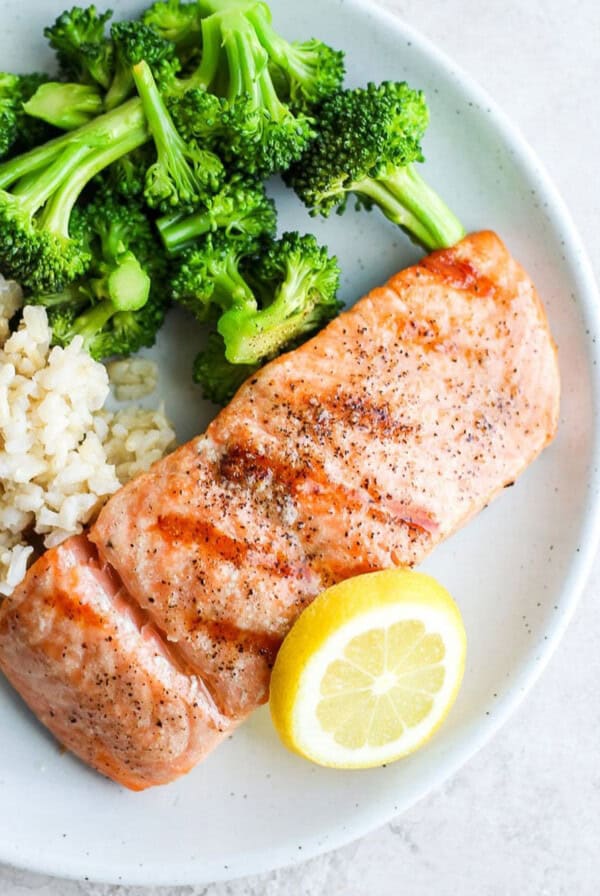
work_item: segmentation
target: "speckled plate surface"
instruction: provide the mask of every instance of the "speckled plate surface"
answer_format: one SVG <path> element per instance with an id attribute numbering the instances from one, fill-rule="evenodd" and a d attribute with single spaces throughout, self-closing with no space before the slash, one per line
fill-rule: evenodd
<path id="1" fill-rule="evenodd" d="M 465 529 L 437 549 L 425 566 L 451 590 L 463 610 L 469 641 L 468 665 L 461 696 L 447 723 L 431 743 L 412 758 L 383 769 L 351 773 L 322 770 L 292 756 L 279 745 L 264 708 L 199 768 L 175 785 L 136 795 L 114 786 L 62 753 L 5 684 L 0 681 L 0 728 L 3 737 L 0 770 L 0 861 L 59 875 L 136 884 L 199 883 L 269 869 L 342 844 L 397 815 L 459 767 L 506 719 L 545 665 L 572 613 L 598 541 L 597 337 L 600 333 L 597 293 L 586 257 L 564 206 L 522 138 L 474 84 L 408 26 L 360 0 L 305 0 L 300 4 L 272 0 L 276 24 L 291 37 L 317 35 L 348 52 L 348 83 L 402 77 L 427 91 L 433 121 L 425 142 L 426 174 L 470 229 L 495 228 L 534 278 L 547 307 L 559 348 L 563 385 L 561 425 L 557 440 L 519 482 Z M 418 256 L 418 251 L 381 216 L 351 214 L 325 222 L 311 220 L 292 195 L 275 185 L 283 226 L 311 230 L 339 254 L 344 273 L 343 296 L 349 303 Z M 182 440 L 200 431 L 214 413 L 189 382 L 189 366 L 198 344 L 187 322 L 173 314 L 153 354 L 162 364 L 161 392 Z M 2 68 L 20 70 L 40 67 L 51 61 L 40 31 L 62 8 L 61 2 L 0 0 Z M 130 13 L 137 6 L 125 0 L 113 4 L 119 12 Z"/>

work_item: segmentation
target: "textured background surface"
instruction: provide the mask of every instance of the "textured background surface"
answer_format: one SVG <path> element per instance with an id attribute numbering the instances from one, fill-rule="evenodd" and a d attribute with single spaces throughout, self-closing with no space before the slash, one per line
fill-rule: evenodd
<path id="1" fill-rule="evenodd" d="M 578 896 L 597 896 L 600 873 L 598 838 L 600 831 L 600 702 L 597 695 L 600 678 L 600 620 L 595 597 L 600 581 L 599 561 L 571 627 L 541 681 L 494 741 L 439 791 L 387 826 L 355 844 L 292 869 L 222 885 L 143 890 L 58 881 L 7 868 L 0 868 L 0 896 L 139 896 L 346 896 Z M 487 0 L 389 0 L 386 5 L 430 37 L 472 74 L 516 121 L 547 166 L 574 215 L 598 271 L 600 267 L 600 123 L 598 93 L 600 78 L 600 5 L 594 0 Z"/>

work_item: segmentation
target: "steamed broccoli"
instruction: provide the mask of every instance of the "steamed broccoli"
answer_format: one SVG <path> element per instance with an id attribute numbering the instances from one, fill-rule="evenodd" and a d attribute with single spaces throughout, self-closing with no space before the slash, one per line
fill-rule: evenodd
<path id="1" fill-rule="evenodd" d="M 201 12 L 197 3 L 191 2 L 187 3 L 180 0 L 157 0 L 143 15 L 142 19 L 145 24 L 151 27 L 163 38 L 173 43 L 180 58 L 185 60 L 201 46 Z"/>
<path id="2" fill-rule="evenodd" d="M 85 272 L 90 262 L 90 254 L 76 221 L 71 221 L 73 208 L 87 184 L 109 165 L 148 140 L 149 135 L 140 101 L 135 99 L 112 112 L 104 115 L 81 127 L 0 165 L 0 266 L 6 275 L 20 281 L 23 286 L 38 291 L 55 292 Z"/>
<path id="3" fill-rule="evenodd" d="M 281 239 L 272 243 L 266 252 L 261 256 L 253 273 L 253 281 L 259 285 L 263 300 L 262 308 L 255 302 L 234 303 L 218 320 L 218 330 L 226 344 L 226 359 L 236 364 L 254 364 L 280 353 L 284 347 L 317 329 L 338 313 L 341 307 L 336 298 L 340 273 L 337 259 L 329 256 L 326 248 L 319 246 L 314 236 L 285 233 Z"/>
<path id="4" fill-rule="evenodd" d="M 101 184 L 109 188 L 124 199 L 136 199 L 144 194 L 146 172 L 156 159 L 156 152 L 151 142 L 147 143 L 122 157 L 103 172 L 99 179 Z"/>
<path id="5" fill-rule="evenodd" d="M 222 232 L 208 236 L 193 249 L 185 253 L 172 281 L 172 296 L 204 322 L 218 316 L 217 329 L 224 340 L 226 360 L 234 364 L 254 365 L 281 352 L 284 347 L 316 329 L 336 314 L 340 308 L 336 295 L 339 282 L 339 267 L 335 258 L 330 258 L 326 249 L 319 246 L 313 236 L 287 232 L 279 241 L 269 240 L 260 255 L 249 263 L 249 258 L 257 244 L 231 239 Z"/>
<path id="6" fill-rule="evenodd" d="M 191 242 L 207 233 L 223 229 L 229 237 L 237 236 L 246 237 L 274 236 L 276 225 L 276 213 L 273 201 L 267 197 L 264 187 L 260 182 L 246 181 L 234 176 L 215 196 L 211 197 L 204 208 L 189 216 L 177 215 L 160 218 L 156 223 L 165 246 L 171 255 L 180 252 L 189 246 Z"/>
<path id="7" fill-rule="evenodd" d="M 221 232 L 209 234 L 192 249 L 185 253 L 172 279 L 171 288 L 173 298 L 193 313 L 200 322 L 206 322 L 231 306 L 240 306 L 256 304 L 252 288 L 245 279 L 242 268 L 245 259 L 252 254 L 256 247 L 256 242 L 248 238 L 236 240 Z"/>
<path id="8" fill-rule="evenodd" d="M 171 42 L 160 37 L 154 29 L 137 21 L 126 21 L 113 24 L 111 28 L 111 37 L 114 49 L 115 70 L 110 87 L 105 98 L 106 109 L 113 109 L 135 92 L 135 87 L 132 70 L 133 65 L 143 60 L 151 69 L 154 77 L 160 86 L 167 85 L 173 81 L 181 66 Z"/>
<path id="9" fill-rule="evenodd" d="M 144 346 L 152 345 L 165 315 L 164 287 L 165 263 L 159 251 L 151 224 L 138 204 L 121 202 L 108 192 L 102 191 L 86 206 L 76 212 L 78 225 L 91 255 L 90 267 L 86 275 L 57 294 L 34 294 L 27 301 L 46 306 L 55 344 L 67 345 L 76 335 L 82 336 L 87 350 L 97 359 L 117 354 L 129 354 Z"/>
<path id="10" fill-rule="evenodd" d="M 340 89 L 344 76 L 344 53 L 333 49 L 319 40 L 314 38 L 308 40 L 289 42 L 273 29 L 271 12 L 266 3 L 254 0 L 245 0 L 243 7 L 247 10 L 246 14 L 254 26 L 259 41 L 268 54 L 270 64 L 275 64 L 285 76 L 289 98 L 294 107 L 309 109 Z M 217 11 L 223 7 L 222 0 L 199 0 L 205 10 Z"/>
<path id="11" fill-rule="evenodd" d="M 242 383 L 258 369 L 258 365 L 231 364 L 225 356 L 225 345 L 223 339 L 218 332 L 212 331 L 208 337 L 206 348 L 198 354 L 194 362 L 193 375 L 195 382 L 202 386 L 203 397 L 217 404 L 224 405 L 231 399 Z"/>
<path id="12" fill-rule="evenodd" d="M 140 61 L 131 68 L 135 83 L 157 151 L 157 160 L 146 172 L 145 198 L 148 204 L 164 212 L 174 208 L 192 208 L 207 200 L 220 186 L 223 179 L 224 169 L 218 157 L 213 153 L 201 147 L 196 141 L 183 138 L 176 127 L 159 90 L 150 68 L 145 61 Z"/>
<path id="13" fill-rule="evenodd" d="M 71 83 L 53 82 L 48 82 L 41 85 L 27 102 L 23 106 L 25 112 L 29 116 L 40 119 L 58 128 L 65 130 L 72 130 L 81 126 L 102 113 L 103 109 L 103 102 L 101 94 L 97 86 Z"/>
<path id="14" fill-rule="evenodd" d="M 110 10 L 100 15 L 93 5 L 86 8 L 76 7 L 62 13 L 52 26 L 46 28 L 44 32 L 52 48 L 56 51 L 61 70 L 68 79 L 81 83 L 95 83 L 105 89 L 109 88 L 113 76 L 114 64 L 114 47 L 105 35 L 106 25 L 113 15 Z"/>
<path id="15" fill-rule="evenodd" d="M 202 55 L 200 64 L 190 76 L 172 87 L 172 93 L 182 93 L 195 87 L 213 93 L 226 101 L 222 111 L 222 125 L 227 134 L 227 140 L 223 142 L 237 165 L 250 173 L 264 176 L 285 169 L 300 156 L 313 134 L 312 119 L 301 111 L 294 112 L 277 92 L 273 76 L 269 68 L 269 53 L 262 45 L 258 31 L 250 15 L 256 3 L 225 0 L 215 12 L 202 19 Z"/>
<path id="16" fill-rule="evenodd" d="M 203 88 L 191 87 L 183 91 L 177 89 L 169 90 L 167 96 L 167 105 L 179 132 L 185 139 L 196 140 L 224 157 L 227 156 L 228 129 L 227 120 L 230 113 L 227 103 L 224 99 L 207 92 Z M 181 83 L 176 80 L 175 84 Z"/>
<path id="17" fill-rule="evenodd" d="M 23 107 L 36 92 L 40 86 L 49 80 L 48 75 L 38 74 L 19 75 L 0 72 L 0 158 L 12 151 L 24 151 L 52 137 L 52 129 L 44 122 L 29 116 Z"/>
<path id="18" fill-rule="evenodd" d="M 318 135 L 301 159 L 284 177 L 312 212 L 327 216 L 334 208 L 343 213 L 350 193 L 355 195 L 357 204 L 369 209 L 376 205 L 392 221 L 428 250 L 450 246 L 462 238 L 465 229 L 436 193 L 423 180 L 412 163 L 423 161 L 421 140 L 428 124 L 428 110 L 423 94 L 404 83 L 384 82 L 380 85 L 370 84 L 365 88 L 341 91 L 326 101 L 320 109 Z"/>
<path id="19" fill-rule="evenodd" d="M 124 306 L 120 307 L 109 299 L 102 300 L 96 304 L 86 306 L 86 310 L 80 311 L 72 304 L 48 308 L 48 314 L 54 344 L 63 345 L 69 344 L 75 336 L 81 336 L 86 349 L 94 359 L 100 360 L 117 355 L 129 355 L 144 347 L 153 346 L 156 336 L 164 321 L 167 305 L 153 292 L 142 309 L 128 309 Z"/>

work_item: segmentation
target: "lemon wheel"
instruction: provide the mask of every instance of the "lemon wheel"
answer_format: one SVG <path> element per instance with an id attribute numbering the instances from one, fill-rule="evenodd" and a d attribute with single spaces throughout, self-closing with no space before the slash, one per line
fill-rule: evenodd
<path id="1" fill-rule="evenodd" d="M 272 675 L 270 704 L 272 719 L 284 743 L 294 751 L 321 765 L 343 768 L 365 768 L 380 765 L 409 754 L 426 742 L 442 723 L 456 698 L 465 669 L 466 635 L 459 610 L 447 591 L 430 576 L 409 570 L 391 570 L 358 576 L 326 590 L 303 612 L 284 641 L 277 658 Z"/>

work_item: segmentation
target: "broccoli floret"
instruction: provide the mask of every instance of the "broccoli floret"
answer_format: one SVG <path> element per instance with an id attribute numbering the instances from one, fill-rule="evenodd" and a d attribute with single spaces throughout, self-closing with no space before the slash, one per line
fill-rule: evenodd
<path id="1" fill-rule="evenodd" d="M 412 90 L 406 83 L 384 82 L 380 85 L 370 84 L 365 88 L 341 91 L 323 103 L 319 113 L 318 135 L 299 161 L 284 177 L 311 211 L 326 216 L 335 208 L 340 213 L 344 211 L 350 194 L 356 196 L 357 204 L 368 209 L 377 206 L 392 221 L 428 250 L 447 247 L 464 237 L 464 228 L 441 199 L 424 181 L 413 164 L 422 161 L 421 140 L 428 124 L 428 110 L 423 93 Z"/>
<path id="2" fill-rule="evenodd" d="M 23 107 L 27 115 L 44 121 L 62 130 L 72 130 L 80 127 L 103 112 L 103 101 L 99 88 L 95 85 L 90 85 L 56 82 L 49 82 L 41 85 Z"/>
<path id="3" fill-rule="evenodd" d="M 17 75 L 9 73 L 0 73 L 0 158 L 12 151 L 21 152 L 47 140 L 52 136 L 53 130 L 44 122 L 29 116 L 25 111 L 24 106 L 36 92 L 40 86 L 49 80 L 47 75 L 41 74 Z"/>
<path id="4" fill-rule="evenodd" d="M 202 386 L 203 397 L 219 405 L 224 405 L 231 399 L 242 383 L 258 369 L 258 365 L 233 364 L 225 358 L 225 344 L 219 333 L 212 331 L 208 337 L 206 348 L 198 354 L 195 360 L 193 370 L 193 377 L 195 382 Z"/>
<path id="5" fill-rule="evenodd" d="M 296 108 L 309 109 L 337 91 L 341 86 L 344 75 L 344 53 L 333 49 L 317 39 L 290 42 L 276 32 L 272 24 L 272 16 L 268 5 L 260 0 L 199 0 L 197 6 L 205 17 L 220 14 L 242 14 L 253 26 L 256 39 L 267 55 L 268 62 L 273 70 L 272 74 L 279 88 L 281 79 L 285 82 L 286 96 Z"/>
<path id="6" fill-rule="evenodd" d="M 295 108 L 310 109 L 340 89 L 344 76 L 344 53 L 333 49 L 319 40 L 314 38 L 308 40 L 289 42 L 273 29 L 270 9 L 265 3 L 247 0 L 248 16 L 254 25 L 258 38 L 269 56 L 270 63 L 276 65 L 286 78 L 289 100 Z M 209 6 L 221 7 L 221 3 L 215 4 L 209 3 Z"/>
<path id="7" fill-rule="evenodd" d="M 134 203 L 122 203 L 107 191 L 101 191 L 88 205 L 76 210 L 77 224 L 91 256 L 90 267 L 86 275 L 57 294 L 34 294 L 26 300 L 47 307 L 53 334 L 53 343 L 66 345 L 77 335 L 83 336 L 85 346 L 92 356 L 99 359 L 115 354 L 129 354 L 144 346 L 151 346 L 163 321 L 166 309 L 164 281 L 165 264 L 150 222 L 139 205 Z"/>
<path id="8" fill-rule="evenodd" d="M 201 147 L 193 140 L 185 140 L 178 131 L 169 112 L 151 71 L 145 60 L 133 65 L 133 76 L 157 151 L 157 160 L 146 172 L 145 196 L 148 205 L 163 212 L 177 208 L 192 208 L 208 200 L 211 195 L 219 189 L 224 175 L 223 165 L 215 154 Z"/>
<path id="9" fill-rule="evenodd" d="M 247 238 L 234 240 L 222 232 L 206 235 L 193 249 L 185 253 L 172 279 L 171 286 L 172 297 L 194 314 L 199 321 L 205 322 L 232 305 L 240 305 L 255 304 L 254 294 L 240 269 L 244 261 L 256 247 L 255 242 Z"/>
<path id="10" fill-rule="evenodd" d="M 124 203 L 108 191 L 102 191 L 78 213 L 79 228 L 85 233 L 92 256 L 92 264 L 86 276 L 92 290 L 98 299 L 111 298 L 119 310 L 135 311 L 144 306 L 148 298 L 151 284 L 162 283 L 165 272 L 165 262 L 160 252 L 152 226 L 146 215 L 136 202 Z"/>
<path id="11" fill-rule="evenodd" d="M 269 54 L 261 43 L 257 30 L 249 15 L 253 4 L 225 1 L 216 11 L 202 19 L 202 55 L 200 65 L 190 76 L 171 89 L 176 94 L 196 87 L 225 99 L 221 125 L 227 133 L 226 145 L 231 156 L 230 163 L 250 173 L 263 176 L 286 169 L 295 160 L 299 158 L 314 132 L 312 119 L 301 111 L 294 112 L 279 95 L 269 65 Z"/>
<path id="12" fill-rule="evenodd" d="M 154 29 L 161 37 L 173 43 L 179 56 L 183 60 L 187 60 L 190 54 L 195 52 L 201 44 L 201 13 L 197 4 L 193 2 L 186 3 L 179 0 L 159 0 L 146 10 L 142 18 L 143 22 Z"/>
<path id="13" fill-rule="evenodd" d="M 118 195 L 125 199 L 136 199 L 144 194 L 146 172 L 156 159 L 156 153 L 153 145 L 149 143 L 124 156 L 108 168 L 101 176 L 101 183 Z"/>
<path id="14" fill-rule="evenodd" d="M 162 38 L 153 28 L 138 21 L 127 21 L 113 24 L 111 28 L 111 37 L 114 45 L 115 71 L 113 79 L 105 98 L 106 109 L 115 108 L 136 91 L 131 66 L 143 60 L 151 68 L 154 78 L 162 89 L 173 82 L 180 67 L 180 63 L 175 53 L 174 45 L 169 41 Z"/>
<path id="15" fill-rule="evenodd" d="M 90 262 L 90 252 L 72 214 L 76 202 L 88 183 L 110 164 L 147 141 L 149 136 L 141 104 L 136 98 L 113 112 L 94 119 L 91 123 L 0 165 L 0 267 L 6 275 L 21 282 L 24 287 L 41 292 L 56 292 L 85 272 Z"/>
<path id="16" fill-rule="evenodd" d="M 217 318 L 217 330 L 224 340 L 226 360 L 234 364 L 255 365 L 279 353 L 292 342 L 296 342 L 334 316 L 341 308 L 335 297 L 340 279 L 337 259 L 329 257 L 327 250 L 319 246 L 313 236 L 287 232 L 279 241 L 267 240 L 262 246 L 254 241 L 234 240 L 221 231 L 204 237 L 194 248 L 185 253 L 172 279 L 171 287 L 173 298 L 193 313 L 202 322 Z"/>
<path id="17" fill-rule="evenodd" d="M 113 76 L 114 62 L 114 51 L 112 43 L 105 35 L 106 26 L 112 15 L 111 9 L 100 16 L 93 5 L 86 8 L 76 7 L 64 12 L 58 17 L 53 26 L 47 27 L 44 32 L 52 48 L 56 51 L 61 70 L 68 79 L 81 83 L 96 83 L 105 89 L 109 88 Z"/>
<path id="18" fill-rule="evenodd" d="M 274 236 L 276 227 L 276 212 L 274 203 L 266 194 L 263 183 L 233 177 L 207 204 L 206 207 L 189 216 L 177 215 L 160 218 L 156 223 L 165 246 L 172 255 L 184 250 L 195 240 L 207 233 L 223 229 L 228 237 L 257 238 L 264 236 Z"/>
<path id="19" fill-rule="evenodd" d="M 225 342 L 227 360 L 236 364 L 254 364 L 278 354 L 288 345 L 301 339 L 327 322 L 339 312 L 341 306 L 336 297 L 340 274 L 337 258 L 329 256 L 326 248 L 319 246 L 314 236 L 295 233 L 285 233 L 280 240 L 273 242 L 259 260 L 253 272 L 253 282 L 260 283 L 264 307 L 258 307 L 257 301 L 233 304 L 218 320 L 218 330 Z"/>
<path id="20" fill-rule="evenodd" d="M 206 92 L 203 88 L 190 88 L 182 92 L 178 89 L 167 94 L 167 105 L 179 132 L 186 140 L 196 140 L 204 146 L 212 149 L 224 158 L 227 154 L 228 129 L 227 122 L 229 111 L 226 101 L 222 98 Z"/>
<path id="21" fill-rule="evenodd" d="M 48 311 L 49 322 L 52 329 L 53 343 L 64 346 L 70 343 L 75 336 L 82 336 L 84 346 L 91 356 L 98 360 L 117 355 L 129 355 L 144 347 L 153 346 L 158 331 L 164 321 L 167 305 L 153 292 L 145 305 L 139 310 L 121 310 L 109 299 L 103 300 L 80 313 L 71 305 L 50 307 Z"/>

